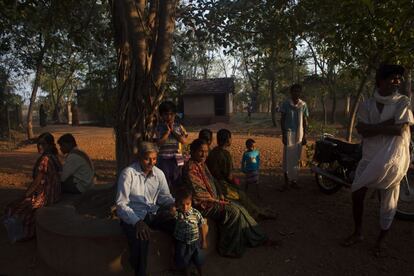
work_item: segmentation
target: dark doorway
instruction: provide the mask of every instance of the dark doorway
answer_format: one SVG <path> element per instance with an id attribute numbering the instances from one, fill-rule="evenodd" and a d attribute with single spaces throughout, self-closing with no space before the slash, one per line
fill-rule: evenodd
<path id="1" fill-rule="evenodd" d="M 225 94 L 218 94 L 214 96 L 215 116 L 224 116 L 226 113 L 226 101 Z"/>

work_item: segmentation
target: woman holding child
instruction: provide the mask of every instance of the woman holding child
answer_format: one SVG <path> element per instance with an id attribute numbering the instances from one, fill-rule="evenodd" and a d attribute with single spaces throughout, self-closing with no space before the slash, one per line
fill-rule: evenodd
<path id="1" fill-rule="evenodd" d="M 232 201 L 228 201 L 219 196 L 219 193 L 216 188 L 215 182 L 205 163 L 208 153 L 208 146 L 207 142 L 201 139 L 195 139 L 190 146 L 191 154 L 190 159 L 183 169 L 183 181 L 193 189 L 193 202 L 195 207 L 206 217 L 215 220 L 219 225 L 220 236 L 219 234 L 218 252 L 222 255 L 229 257 L 241 257 L 247 246 L 254 247 L 264 244 L 271 244 L 257 223 L 250 215 L 247 210 L 240 205 Z"/>

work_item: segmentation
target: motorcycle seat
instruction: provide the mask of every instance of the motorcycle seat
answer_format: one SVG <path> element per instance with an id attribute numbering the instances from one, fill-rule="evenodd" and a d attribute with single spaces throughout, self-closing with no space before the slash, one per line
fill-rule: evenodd
<path id="1" fill-rule="evenodd" d="M 362 152 L 362 149 L 361 144 L 357 143 L 350 143 L 339 139 L 327 137 L 327 138 L 324 139 L 326 140 L 335 144 L 336 144 L 336 149 L 340 152 L 346 154 L 353 154 L 357 153 Z"/>

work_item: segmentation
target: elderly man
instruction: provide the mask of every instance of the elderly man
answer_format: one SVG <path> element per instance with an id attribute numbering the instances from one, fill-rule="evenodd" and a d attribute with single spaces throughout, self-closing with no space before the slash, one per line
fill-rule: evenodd
<path id="1" fill-rule="evenodd" d="M 93 164 L 91 160 L 87 154 L 83 151 L 78 148 L 76 141 L 73 135 L 69 133 L 63 135 L 58 139 L 58 143 L 60 147 L 61 152 L 66 155 L 64 164 L 62 170 L 61 176 L 62 188 L 62 192 L 67 193 L 78 194 L 83 193 L 88 190 L 94 185 L 94 181 L 95 173 Z"/>
<path id="2" fill-rule="evenodd" d="M 392 223 L 396 211 L 399 194 L 400 182 L 408 170 L 410 160 L 409 153 L 410 133 L 408 125 L 413 124 L 413 116 L 411 111 L 409 98 L 398 93 L 404 71 L 403 67 L 396 65 L 383 65 L 377 70 L 376 79 L 376 90 L 373 96 L 362 104 L 358 112 L 358 123 L 356 127 L 359 133 L 363 138 L 363 156 L 357 167 L 356 174 L 352 187 L 353 214 L 355 227 L 353 234 L 344 241 L 343 246 L 349 246 L 363 240 L 362 231 L 362 225 L 363 205 L 366 192 L 368 188 L 379 190 L 381 203 L 380 208 L 380 224 L 381 230 L 375 248 L 375 254 L 380 255 L 383 241 Z"/>
<path id="3" fill-rule="evenodd" d="M 172 233 L 175 225 L 175 221 L 172 215 L 175 211 L 174 200 L 170 193 L 166 178 L 163 172 L 155 166 L 157 160 L 158 148 L 154 143 L 144 142 L 139 145 L 138 162 L 133 163 L 122 171 L 119 177 L 118 182 L 116 201 L 117 213 L 121 220 L 121 226 L 127 237 L 130 250 L 130 261 L 135 271 L 135 275 L 146 275 L 148 247 L 150 235 L 150 228 L 160 229 Z"/>

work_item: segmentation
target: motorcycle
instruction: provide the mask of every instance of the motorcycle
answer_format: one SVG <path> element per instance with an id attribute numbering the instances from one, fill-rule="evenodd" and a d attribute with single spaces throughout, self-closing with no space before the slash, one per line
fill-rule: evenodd
<path id="1" fill-rule="evenodd" d="M 311 169 L 315 175 L 316 182 L 322 192 L 326 194 L 333 194 L 338 191 L 343 187 L 350 188 L 354 179 L 356 170 L 358 163 L 362 157 L 362 145 L 349 143 L 335 138 L 333 135 L 324 133 L 320 140 L 316 141 L 315 146 L 315 151 L 313 160 L 315 164 Z M 414 220 L 414 170 L 410 168 L 400 184 L 400 194 L 397 209 L 396 217 L 405 220 Z M 414 160 L 414 149 L 412 152 L 412 160 Z M 414 143 L 411 143 L 411 147 L 413 148 Z"/>

